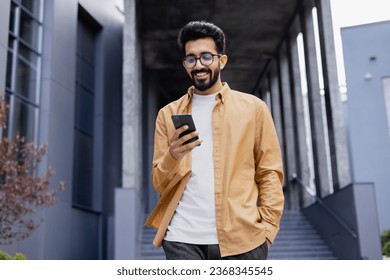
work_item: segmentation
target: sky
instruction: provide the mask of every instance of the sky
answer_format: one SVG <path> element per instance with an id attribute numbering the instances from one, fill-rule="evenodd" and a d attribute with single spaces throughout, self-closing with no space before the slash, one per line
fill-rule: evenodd
<path id="1" fill-rule="evenodd" d="M 340 33 L 340 28 L 382 21 L 390 20 L 390 0 L 331 0 L 332 18 L 334 30 L 336 57 L 338 69 L 339 82 L 341 86 L 345 85 L 345 76 L 343 59 L 341 34 Z"/>

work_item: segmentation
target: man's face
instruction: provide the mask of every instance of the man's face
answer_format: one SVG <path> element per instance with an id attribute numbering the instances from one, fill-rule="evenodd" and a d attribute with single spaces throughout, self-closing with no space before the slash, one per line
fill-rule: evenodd
<path id="1" fill-rule="evenodd" d="M 223 68 L 227 61 L 227 57 L 224 55 L 220 57 L 216 56 L 211 57 L 213 60 L 211 64 L 207 66 L 201 64 L 200 59 L 197 59 L 195 67 L 191 68 L 185 68 L 188 74 L 192 80 L 195 87 L 198 91 L 205 93 L 214 93 L 218 91 L 222 85 L 220 78 L 220 70 Z M 195 40 L 188 41 L 185 46 L 185 50 L 186 56 L 191 55 L 200 58 L 202 54 L 208 53 L 213 54 L 217 54 L 217 51 L 215 43 L 213 39 L 209 37 Z"/>

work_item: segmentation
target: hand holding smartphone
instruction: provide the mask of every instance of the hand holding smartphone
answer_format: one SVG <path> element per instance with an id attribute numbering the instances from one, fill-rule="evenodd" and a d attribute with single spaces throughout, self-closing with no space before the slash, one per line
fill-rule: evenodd
<path id="1" fill-rule="evenodd" d="M 192 132 L 196 131 L 196 128 L 191 114 L 179 114 L 177 115 L 172 115 L 172 120 L 176 129 L 177 129 L 185 125 L 187 125 L 189 128 L 180 134 L 179 137 L 180 138 Z M 183 145 L 190 143 L 200 138 L 197 136 L 196 136 L 184 142 Z"/>

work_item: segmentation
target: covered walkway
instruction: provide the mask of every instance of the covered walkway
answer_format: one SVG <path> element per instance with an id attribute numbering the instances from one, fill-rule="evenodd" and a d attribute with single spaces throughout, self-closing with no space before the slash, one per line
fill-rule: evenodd
<path id="1" fill-rule="evenodd" d="M 364 258 L 371 253 L 360 251 L 361 243 L 367 237 L 360 235 L 358 226 L 360 217 L 355 218 L 359 205 L 354 198 L 368 195 L 351 183 L 349 161 L 344 120 L 338 85 L 330 5 L 330 0 L 319 0 L 229 1 L 223 0 L 175 1 L 147 0 L 131 1 L 126 1 L 125 48 L 123 107 L 123 143 L 124 147 L 123 176 L 124 185 L 145 186 L 137 190 L 142 194 L 144 212 L 148 213 L 159 199 L 149 179 L 152 154 L 155 116 L 162 106 L 184 94 L 190 83 L 182 66 L 176 40 L 180 28 L 189 21 L 202 19 L 213 22 L 221 27 L 227 35 L 227 54 L 230 60 L 222 73 L 222 80 L 227 81 L 232 88 L 259 96 L 269 105 L 275 122 L 283 154 L 285 171 L 284 191 L 286 199 L 285 210 L 290 211 L 304 211 L 311 221 L 320 220 L 325 224 L 325 229 L 317 224 L 320 234 L 339 258 Z M 347 244 L 355 249 L 346 253 L 343 244 Z M 363 190 L 371 194 L 372 185 Z M 339 234 L 341 238 L 333 241 L 334 234 Z M 346 206 L 348 211 L 340 210 L 339 205 Z M 137 170 L 143 170 L 142 178 L 138 176 Z M 354 223 L 345 223 L 349 219 L 354 219 Z M 142 131 L 142 137 L 136 136 Z"/>

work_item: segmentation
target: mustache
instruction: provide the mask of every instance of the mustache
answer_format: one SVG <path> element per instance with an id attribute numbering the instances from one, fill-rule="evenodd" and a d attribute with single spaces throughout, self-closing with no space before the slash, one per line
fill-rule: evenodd
<path id="1" fill-rule="evenodd" d="M 211 70 L 205 69 L 201 69 L 203 70 L 195 70 L 191 71 L 192 76 L 193 75 L 196 75 L 198 73 L 211 73 Z"/>

